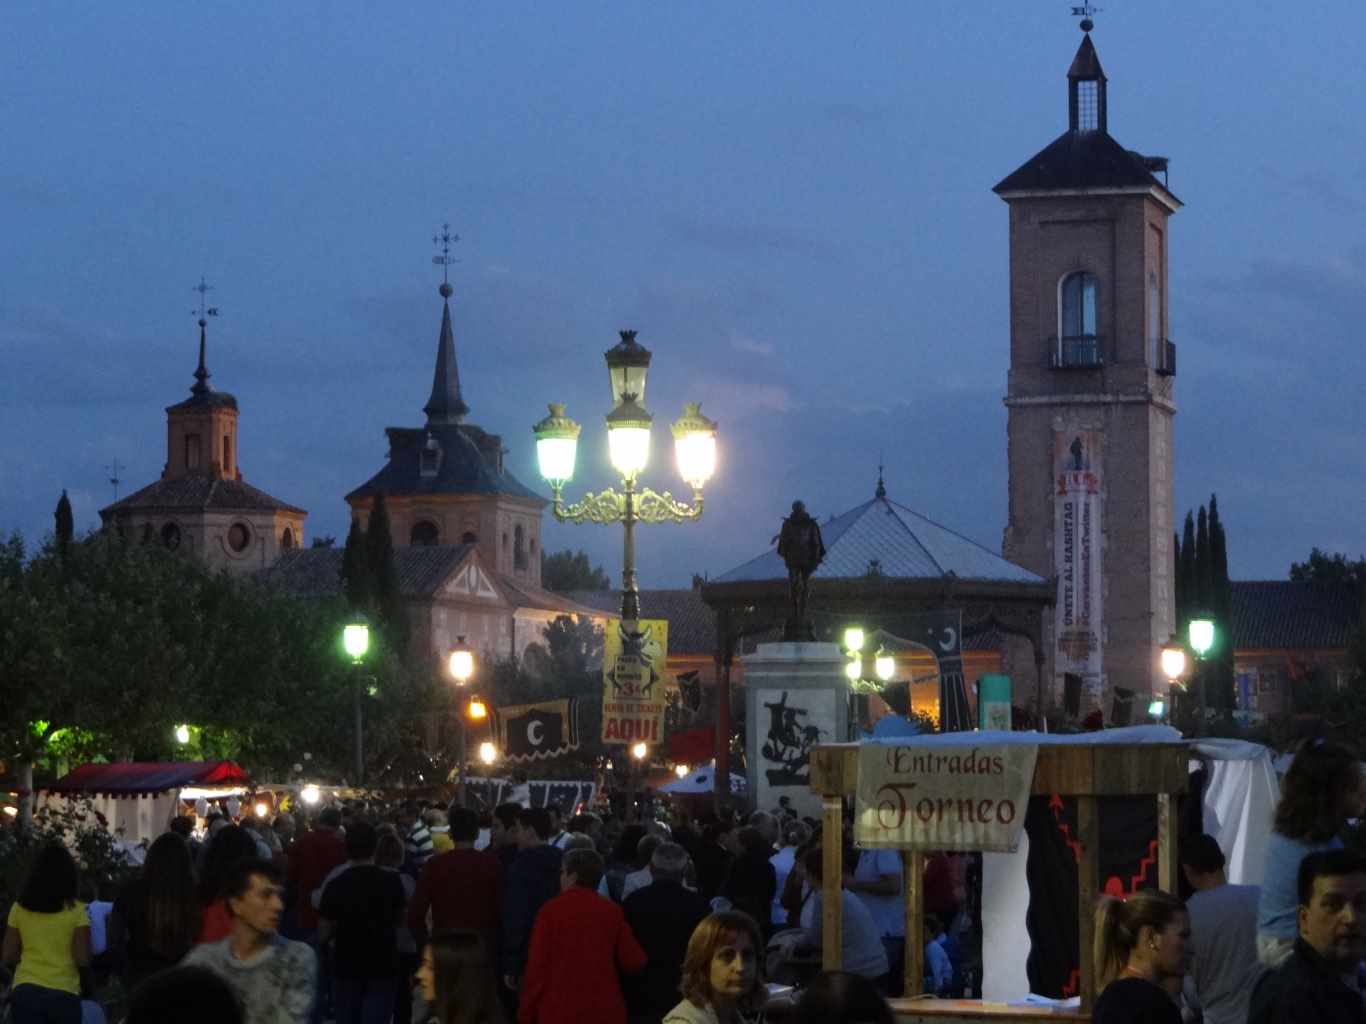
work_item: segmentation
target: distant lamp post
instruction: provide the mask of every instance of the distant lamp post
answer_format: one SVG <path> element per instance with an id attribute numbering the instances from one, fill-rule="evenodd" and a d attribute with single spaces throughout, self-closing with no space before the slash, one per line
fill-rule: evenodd
<path id="1" fill-rule="evenodd" d="M 684 779 L 689 773 L 690 769 L 688 765 L 684 764 L 677 764 L 674 768 L 674 773 L 678 779 Z"/>
<path id="2" fill-rule="evenodd" d="M 491 742 L 485 741 L 480 744 L 479 751 L 479 758 L 482 763 L 486 765 L 491 765 L 495 763 L 498 755 L 496 746 Z"/>
<path id="3" fill-rule="evenodd" d="M 878 679 L 884 683 L 891 681 L 895 675 L 896 666 L 894 657 L 880 649 L 875 658 L 875 673 Z"/>
<path id="4" fill-rule="evenodd" d="M 258 819 L 264 819 L 268 816 L 270 809 L 269 805 L 263 801 L 261 802 L 257 802 L 254 807 L 255 815 Z"/>
<path id="5" fill-rule="evenodd" d="M 310 784 L 303 787 L 300 793 L 300 797 L 305 804 L 312 806 L 317 804 L 321 797 L 320 789 L 315 785 Z"/>
<path id="6" fill-rule="evenodd" d="M 487 718 L 487 709 L 482 701 L 472 698 L 462 713 L 457 713 L 459 739 L 457 773 L 457 789 L 456 802 L 463 807 L 465 802 L 465 791 L 467 748 L 467 730 L 466 715 L 472 720 L 483 720 Z M 475 670 L 475 660 L 473 651 L 466 643 L 463 634 L 449 650 L 447 660 L 447 670 L 457 688 L 466 686 L 473 677 Z"/>
<path id="7" fill-rule="evenodd" d="M 844 642 L 844 648 L 851 656 L 862 651 L 865 639 L 865 635 L 863 629 L 859 627 L 848 627 L 844 632 L 843 638 Z"/>
<path id="8" fill-rule="evenodd" d="M 1198 714 L 1197 735 L 1204 735 L 1206 727 L 1207 692 L 1207 681 L 1204 663 L 1207 656 L 1214 646 L 1216 635 L 1215 623 L 1210 619 L 1203 616 L 1191 619 L 1188 629 L 1190 645 L 1199 663 L 1196 671 L 1198 679 Z"/>
<path id="9" fill-rule="evenodd" d="M 184 746 L 190 742 L 191 736 L 189 727 L 186 724 L 176 725 L 174 733 L 177 743 Z"/>
<path id="10" fill-rule="evenodd" d="M 1160 657 L 1161 669 L 1171 685 L 1178 685 L 1181 678 L 1185 675 L 1187 667 L 1187 657 L 1185 649 L 1181 646 L 1175 635 L 1162 647 Z"/>
<path id="11" fill-rule="evenodd" d="M 648 746 L 642 742 L 638 742 L 631 747 L 631 755 L 638 761 L 642 761 L 648 756 Z"/>
<path id="12" fill-rule="evenodd" d="M 1165 714 L 1166 710 L 1166 702 L 1160 698 L 1155 698 L 1150 703 L 1148 707 L 1148 714 L 1156 721 L 1161 721 Z"/>
<path id="13" fill-rule="evenodd" d="M 352 681 L 354 729 L 354 769 L 355 785 L 359 787 L 363 782 L 364 768 L 363 745 L 362 668 L 370 643 L 370 631 L 368 622 L 363 615 L 358 614 L 344 627 L 342 637 L 343 647 L 353 664 Z"/>

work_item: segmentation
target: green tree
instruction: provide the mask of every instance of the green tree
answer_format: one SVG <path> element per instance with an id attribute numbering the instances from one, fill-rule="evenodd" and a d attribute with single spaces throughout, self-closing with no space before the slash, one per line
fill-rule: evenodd
<path id="1" fill-rule="evenodd" d="M 1196 598 L 1196 538 L 1194 514 L 1189 510 L 1185 519 L 1179 558 L 1179 569 L 1176 581 L 1176 597 L 1178 613 L 1178 634 L 1184 639 L 1193 610 L 1192 606 Z"/>
<path id="2" fill-rule="evenodd" d="M 542 549 L 542 585 L 548 590 L 559 593 L 579 590 L 590 591 L 611 590 L 611 580 L 600 566 L 593 566 L 583 549 L 576 552 L 566 549 L 549 555 Z"/>
<path id="3" fill-rule="evenodd" d="M 1329 553 L 1314 546 L 1307 561 L 1292 563 L 1289 574 L 1290 580 L 1297 582 L 1320 582 L 1348 584 L 1361 593 L 1366 593 L 1366 557 L 1351 559 L 1341 553 Z"/>

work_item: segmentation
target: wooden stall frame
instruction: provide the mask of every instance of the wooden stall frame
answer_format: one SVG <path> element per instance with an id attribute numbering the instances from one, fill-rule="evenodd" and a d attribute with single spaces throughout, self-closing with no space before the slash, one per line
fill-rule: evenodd
<path id="1" fill-rule="evenodd" d="M 1190 751 L 1184 744 L 1085 743 L 1081 744 L 1040 744 L 1030 795 L 1075 797 L 1078 809 L 1078 907 L 1081 1016 L 1087 1020 L 1095 1001 L 1094 933 L 1096 901 L 1100 895 L 1098 798 L 1113 796 L 1154 796 L 1158 802 L 1158 878 L 1161 889 L 1175 893 L 1178 865 L 1176 808 L 1172 797 L 1187 792 Z M 822 797 L 824 836 L 842 836 L 844 799 L 856 795 L 859 743 L 817 745 L 810 755 L 810 789 Z M 918 994 L 923 987 L 923 858 L 927 851 L 909 848 L 902 851 L 906 910 L 905 991 Z M 822 960 L 824 970 L 836 970 L 841 966 L 842 932 L 842 843 L 823 843 Z M 1006 1007 L 982 1003 L 978 1014 L 966 1009 L 959 1000 L 941 1014 L 962 1019 L 1001 1017 Z M 937 1016 L 932 1001 L 916 1001 L 915 1016 Z"/>

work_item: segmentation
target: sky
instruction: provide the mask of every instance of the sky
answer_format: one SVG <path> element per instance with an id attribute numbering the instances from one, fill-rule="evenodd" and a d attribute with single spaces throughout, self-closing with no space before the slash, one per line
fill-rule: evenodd
<path id="1" fill-rule="evenodd" d="M 111 499 L 114 460 L 124 495 L 158 478 L 165 459 L 164 407 L 187 397 L 196 360 L 195 285 L 206 276 L 221 315 L 209 328 L 212 383 L 239 398 L 239 460 L 246 481 L 308 511 L 307 536 L 346 534 L 345 494 L 383 466 L 386 426 L 421 426 L 442 312 L 431 235 L 446 221 L 458 235 L 451 307 L 469 420 L 504 437 L 511 472 L 540 490 L 530 426 L 557 400 L 585 426 L 572 496 L 608 485 L 604 352 L 628 326 L 655 355 L 646 397 L 657 423 L 649 486 L 683 493 L 666 428 L 691 398 L 720 423 L 720 461 L 700 524 L 644 527 L 637 546 L 642 587 L 686 586 L 694 572 L 715 576 L 765 550 L 794 497 L 823 519 L 872 497 L 881 460 L 890 497 L 998 551 L 1006 516 L 1007 208 L 989 189 L 1066 128 L 1066 71 L 1081 37 L 1067 2 L 973 5 L 934 0 L 841 4 L 413 2 L 384 6 L 337 0 L 279 3 L 102 5 L 11 1 L 0 46 L 0 531 L 41 538 L 64 487 L 84 528 Z M 1366 11 L 1360 3 L 1197 5 L 1166 0 L 1108 0 L 1092 34 L 1109 80 L 1109 132 L 1130 149 L 1170 157 L 1170 189 L 1186 204 L 1170 224 L 1170 334 L 1177 344 L 1176 509 L 1179 516 L 1217 493 L 1235 579 L 1280 578 L 1314 546 L 1358 555 L 1366 549 L 1363 411 L 1366 305 L 1366 73 L 1358 52 Z M 584 549 L 613 575 L 620 571 L 620 527 L 555 525 L 547 514 L 543 547 Z"/>

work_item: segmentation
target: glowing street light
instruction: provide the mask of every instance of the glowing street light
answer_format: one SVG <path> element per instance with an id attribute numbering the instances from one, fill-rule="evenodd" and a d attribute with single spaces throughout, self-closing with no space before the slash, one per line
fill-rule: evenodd
<path id="1" fill-rule="evenodd" d="M 181 745 L 185 745 L 189 743 L 191 738 L 189 727 L 184 724 L 176 725 L 174 733 L 177 743 Z"/>
<path id="2" fill-rule="evenodd" d="M 1160 662 L 1163 673 L 1171 684 L 1176 685 L 1186 671 L 1187 665 L 1187 657 L 1185 651 L 1174 636 L 1161 648 Z"/>
<path id="3" fill-rule="evenodd" d="M 465 782 L 467 754 L 467 741 L 466 716 L 472 720 L 483 720 L 487 718 L 487 706 L 481 701 L 473 697 L 466 706 L 465 715 L 458 715 L 459 735 L 457 791 L 456 801 L 463 807 L 465 800 Z M 457 637 L 457 643 L 450 648 L 447 660 L 447 670 L 456 687 L 463 687 L 473 678 L 476 666 L 473 650 L 467 645 L 463 635 Z"/>
<path id="4" fill-rule="evenodd" d="M 491 742 L 485 741 L 480 744 L 479 751 L 479 757 L 482 763 L 486 765 L 492 765 L 497 759 L 498 754 L 496 746 Z"/>
<path id="5" fill-rule="evenodd" d="M 300 793 L 300 796 L 304 803 L 311 806 L 315 805 L 319 802 L 321 795 L 318 786 L 310 784 L 303 787 Z"/>
<path id="6" fill-rule="evenodd" d="M 686 777 L 689 774 L 690 770 L 689 766 L 685 764 L 675 765 L 674 772 L 677 778 L 682 779 Z"/>
<path id="7" fill-rule="evenodd" d="M 457 637 L 457 643 L 449 650 L 447 667 L 451 677 L 458 686 L 462 686 L 472 678 L 475 669 L 474 654 L 472 650 L 465 642 L 464 635 Z"/>
<path id="8" fill-rule="evenodd" d="M 361 668 L 370 643 L 370 632 L 368 622 L 364 616 L 358 613 L 343 629 L 342 638 L 343 648 L 352 661 L 353 668 L 352 679 L 354 731 L 354 773 L 356 786 L 362 785 L 364 768 L 363 742 L 362 679 Z"/>
<path id="9" fill-rule="evenodd" d="M 368 651 L 369 645 L 369 625 L 364 616 L 358 615 L 343 628 L 343 647 L 355 664 L 360 664 Z"/>
<path id="10" fill-rule="evenodd" d="M 648 746 L 643 742 L 638 742 L 631 747 L 631 753 L 634 758 L 639 761 L 643 761 L 648 755 Z"/>
<path id="11" fill-rule="evenodd" d="M 1207 618 L 1197 618 L 1190 621 L 1189 628 L 1189 638 L 1191 647 L 1198 658 L 1203 660 L 1214 645 L 1215 637 L 1215 625 L 1213 621 Z"/>
<path id="12" fill-rule="evenodd" d="M 488 712 L 486 704 L 480 698 L 472 698 L 467 705 L 467 714 L 470 719 L 474 721 L 481 721 L 487 718 Z"/>
<path id="13" fill-rule="evenodd" d="M 891 681 L 895 675 L 896 667 L 895 660 L 893 656 L 880 649 L 875 659 L 875 672 L 879 680 L 885 683 Z"/>
<path id="14" fill-rule="evenodd" d="M 267 803 L 258 801 L 254 806 L 255 815 L 257 818 L 264 819 L 269 814 L 270 808 Z"/>
<path id="15" fill-rule="evenodd" d="M 847 627 L 843 636 L 845 651 L 852 655 L 861 652 L 864 644 L 865 638 L 864 632 L 862 628 L 855 626 Z"/>

